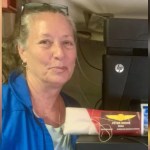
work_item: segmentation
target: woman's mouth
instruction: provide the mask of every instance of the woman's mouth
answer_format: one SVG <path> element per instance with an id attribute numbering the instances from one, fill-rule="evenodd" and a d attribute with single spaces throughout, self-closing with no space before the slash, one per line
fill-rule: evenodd
<path id="1" fill-rule="evenodd" d="M 63 66 L 55 66 L 48 69 L 52 70 L 57 73 L 61 73 L 67 70 L 67 67 Z"/>

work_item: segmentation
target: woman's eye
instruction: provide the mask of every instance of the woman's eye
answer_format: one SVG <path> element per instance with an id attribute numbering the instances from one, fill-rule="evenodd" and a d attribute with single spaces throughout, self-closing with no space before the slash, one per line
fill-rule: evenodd
<path id="1" fill-rule="evenodd" d="M 42 45 L 43 47 L 47 47 L 46 48 L 51 46 L 53 42 L 52 42 L 49 40 L 41 40 L 38 44 Z"/>
<path id="2" fill-rule="evenodd" d="M 65 46 L 67 48 L 72 48 L 74 46 L 74 42 L 70 41 L 63 41 L 63 46 Z"/>

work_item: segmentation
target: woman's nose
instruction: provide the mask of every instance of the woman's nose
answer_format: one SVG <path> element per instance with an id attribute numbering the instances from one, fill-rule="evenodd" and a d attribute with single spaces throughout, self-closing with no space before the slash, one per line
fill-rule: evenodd
<path id="1" fill-rule="evenodd" d="M 52 53 L 53 51 L 53 57 L 57 59 L 62 59 L 64 56 L 64 52 L 62 47 L 60 43 L 56 42 L 54 42 L 53 45 L 52 49 L 53 47 Z"/>

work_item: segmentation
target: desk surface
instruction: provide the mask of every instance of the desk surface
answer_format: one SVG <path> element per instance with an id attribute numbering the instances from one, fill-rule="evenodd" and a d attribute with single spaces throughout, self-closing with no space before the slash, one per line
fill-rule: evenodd
<path id="1" fill-rule="evenodd" d="M 122 136 L 114 136 L 107 142 L 100 142 L 98 136 L 96 135 L 82 135 L 81 137 L 80 135 L 76 143 L 76 150 L 101 150 L 99 149 L 106 150 L 120 150 L 121 147 L 121 150 L 147 150 L 148 148 L 148 137 L 138 137 Z"/>

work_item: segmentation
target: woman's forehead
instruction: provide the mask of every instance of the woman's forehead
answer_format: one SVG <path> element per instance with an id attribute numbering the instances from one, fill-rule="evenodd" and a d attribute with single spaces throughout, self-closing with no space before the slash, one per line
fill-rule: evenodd
<path id="1" fill-rule="evenodd" d="M 63 21 L 62 20 L 69 23 L 69 22 L 67 18 L 67 17 L 62 14 L 57 12 L 58 13 L 50 12 L 39 12 L 37 13 L 31 14 L 31 20 L 35 21 L 44 20 L 48 21 L 51 20 L 52 22 L 50 23 L 52 23 L 56 20 L 61 21 L 59 20 Z"/>
<path id="2" fill-rule="evenodd" d="M 66 31 L 71 30 L 69 31 L 73 32 L 73 28 L 70 23 L 67 19 L 66 17 L 61 14 L 57 13 L 52 13 L 47 12 L 43 13 L 38 14 L 40 15 L 37 14 L 32 17 L 32 20 L 30 24 L 31 30 L 34 28 L 35 29 L 44 31 L 45 30 L 49 30 L 50 32 L 51 28 L 53 30 L 66 30 L 64 31 L 68 30 Z"/>

